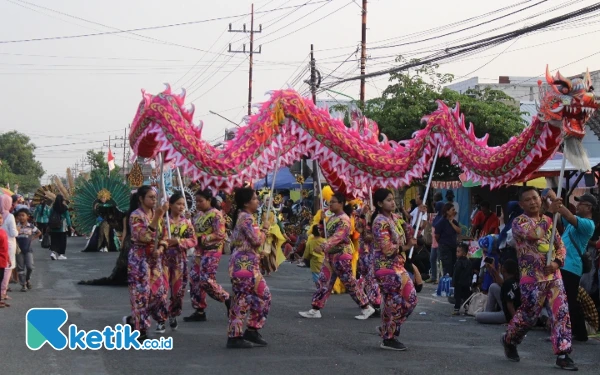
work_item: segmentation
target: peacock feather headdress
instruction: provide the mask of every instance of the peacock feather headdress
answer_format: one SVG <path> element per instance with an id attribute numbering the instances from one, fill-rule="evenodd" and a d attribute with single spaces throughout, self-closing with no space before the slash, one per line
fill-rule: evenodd
<path id="1" fill-rule="evenodd" d="M 113 208 L 121 212 L 126 212 L 129 208 L 130 195 L 132 190 L 130 186 L 122 182 L 121 178 L 117 176 L 105 177 L 100 177 L 96 176 L 88 181 L 82 182 L 76 186 L 72 199 L 71 205 L 75 212 L 74 219 L 74 225 L 77 230 L 82 233 L 89 233 L 97 221 L 98 217 L 96 210 L 98 205 Z"/>

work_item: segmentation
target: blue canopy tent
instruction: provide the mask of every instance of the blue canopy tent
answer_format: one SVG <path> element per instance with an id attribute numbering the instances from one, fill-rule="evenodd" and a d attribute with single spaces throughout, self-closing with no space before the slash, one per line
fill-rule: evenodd
<path id="1" fill-rule="evenodd" d="M 276 177 L 275 188 L 276 190 L 287 189 L 312 189 L 313 185 L 312 178 L 308 178 L 302 186 L 297 182 L 295 177 L 293 176 L 288 167 L 283 167 L 279 169 Z M 266 177 L 266 182 L 265 178 L 258 180 L 254 183 L 254 189 L 260 189 L 264 188 L 266 183 L 267 188 L 271 188 L 272 183 L 273 179 L 273 173 L 269 173 Z"/>

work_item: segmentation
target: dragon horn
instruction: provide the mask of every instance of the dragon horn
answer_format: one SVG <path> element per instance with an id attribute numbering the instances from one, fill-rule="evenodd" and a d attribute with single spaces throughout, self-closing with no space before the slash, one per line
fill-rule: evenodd
<path id="1" fill-rule="evenodd" d="M 170 84 L 166 83 L 164 83 L 165 87 L 164 92 L 163 90 L 162 94 L 171 94 L 171 88 Z"/>
<path id="2" fill-rule="evenodd" d="M 584 83 L 588 89 L 593 85 L 592 79 L 589 70 L 589 68 L 587 68 L 586 71 L 586 73 L 584 77 Z"/>
<path id="3" fill-rule="evenodd" d="M 553 85 L 554 83 L 554 79 L 551 74 L 549 70 L 549 66 L 547 64 L 546 69 L 546 80 L 549 85 Z"/>
<path id="4" fill-rule="evenodd" d="M 146 92 L 144 89 L 141 89 L 142 94 L 144 102 L 145 107 L 149 107 L 151 100 L 152 95 L 147 93 Z"/>
<path id="5" fill-rule="evenodd" d="M 557 71 L 555 79 L 556 82 L 557 80 L 557 83 L 562 83 L 563 85 L 568 87 L 569 91 L 572 89 L 572 84 L 570 79 L 565 77 L 558 71 Z"/>

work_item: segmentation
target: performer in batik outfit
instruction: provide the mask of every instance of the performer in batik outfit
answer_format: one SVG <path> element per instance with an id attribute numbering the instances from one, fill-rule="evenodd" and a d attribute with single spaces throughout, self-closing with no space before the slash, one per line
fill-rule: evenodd
<path id="1" fill-rule="evenodd" d="M 195 195 L 197 209 L 198 213 L 194 219 L 195 231 L 198 238 L 194 254 L 194 261 L 190 273 L 190 292 L 192 307 L 196 310 L 189 316 L 184 318 L 185 322 L 198 321 L 206 321 L 205 310 L 207 306 L 206 301 L 207 295 L 215 300 L 225 304 L 228 310 L 230 306 L 230 295 L 216 282 L 216 274 L 223 251 L 226 235 L 226 221 L 221 211 L 215 207 L 216 201 L 209 189 L 197 191 Z"/>
<path id="2" fill-rule="evenodd" d="M 155 210 L 157 194 L 151 187 L 144 185 L 137 190 L 139 208 L 132 212 L 129 219 L 131 238 L 131 247 L 128 259 L 128 283 L 132 312 L 131 316 L 124 317 L 124 323 L 129 324 L 136 330 L 140 331 L 139 341 L 143 341 L 146 337 L 147 330 L 150 326 L 150 314 L 158 322 L 162 319 L 164 328 L 164 320 L 162 316 L 157 316 L 151 307 L 153 295 L 162 294 L 157 290 L 152 289 L 156 286 L 160 288 L 161 286 L 151 284 L 151 264 L 156 263 L 162 253 L 168 246 L 166 242 L 162 241 L 163 233 L 163 222 L 162 217 L 168 209 L 168 202 Z M 158 240 L 158 245 L 155 250 L 155 240 Z M 162 289 L 166 289 L 163 283 Z"/>
<path id="3" fill-rule="evenodd" d="M 325 257 L 318 281 L 318 287 L 312 298 L 312 310 L 298 313 L 305 318 L 321 318 L 320 310 L 324 307 L 338 277 L 344 285 L 347 292 L 351 297 L 361 308 L 361 314 L 354 318 L 362 320 L 366 319 L 374 313 L 375 309 L 370 305 L 364 290 L 357 288 L 356 280 L 352 272 L 352 258 L 353 250 L 350 237 L 350 219 L 344 211 L 344 207 L 346 200 L 344 195 L 336 192 L 330 201 L 330 209 L 335 215 L 326 223 L 327 241 L 315 249 L 316 252 L 323 252 Z"/>
<path id="4" fill-rule="evenodd" d="M 260 271 L 260 258 L 259 249 L 264 242 L 268 228 L 268 222 L 264 223 L 260 230 L 254 217 L 259 207 L 259 199 L 252 188 L 241 188 L 236 191 L 235 198 L 237 209 L 237 216 L 234 221 L 234 228 L 231 241 L 232 253 L 229 264 L 229 272 L 231 279 L 233 294 L 229 316 L 229 322 L 227 348 L 250 348 L 255 345 L 262 346 L 267 345 L 258 331 L 264 326 L 270 308 L 271 296 L 268 286 Z M 249 314 L 246 331 L 242 333 L 244 323 L 246 319 L 246 313 Z"/>
<path id="5" fill-rule="evenodd" d="M 577 370 L 575 364 L 568 355 L 571 351 L 571 325 L 566 296 L 559 268 L 564 264 L 566 251 L 558 232 L 555 236 L 552 250 L 549 246 L 552 232 L 552 219 L 544 215 L 541 211 L 542 202 L 538 191 L 533 187 L 523 187 L 519 194 L 519 203 L 525 213 L 515 218 L 512 224 L 512 234 L 515 241 L 519 267 L 521 271 L 520 285 L 521 295 L 521 305 L 511 320 L 506 333 L 501 337 L 507 359 L 517 362 L 520 360 L 516 346 L 521 343 L 526 334 L 535 324 L 543 308 L 547 305 L 550 309 L 551 339 L 554 352 L 557 356 L 556 367 L 568 370 Z M 549 251 L 554 252 L 551 256 L 552 262 L 547 266 L 547 255 Z"/>
<path id="6" fill-rule="evenodd" d="M 372 245 L 373 238 L 370 226 L 368 225 L 366 216 L 365 215 L 371 209 L 367 206 L 365 206 L 356 221 L 356 231 L 360 234 L 358 247 L 359 251 L 358 268 L 360 277 L 357 281 L 357 285 L 359 289 L 364 290 L 371 305 L 377 310 L 379 310 L 381 302 L 381 297 L 380 290 L 374 275 L 374 269 Z"/>
<path id="7" fill-rule="evenodd" d="M 378 189 L 374 194 L 373 198 L 375 209 L 371 223 L 373 238 L 373 251 L 374 271 L 377 282 L 381 290 L 382 300 L 382 326 L 378 329 L 383 340 L 380 348 L 401 351 L 406 350 L 406 346 L 396 339 L 400 333 L 401 326 L 414 309 L 417 303 L 417 297 L 415 288 L 409 274 L 405 268 L 405 256 L 403 252 L 409 251 L 412 246 L 416 245 L 416 240 L 411 237 L 407 239 L 404 223 L 399 216 L 393 213 L 396 207 L 393 194 L 388 189 Z"/>
<path id="8" fill-rule="evenodd" d="M 197 243 L 197 239 L 194 230 L 192 222 L 185 217 L 185 198 L 181 193 L 177 192 L 169 198 L 170 232 L 171 238 L 167 240 L 169 246 L 163 258 L 163 272 L 168 283 L 168 287 L 171 293 L 168 310 L 169 321 L 170 327 L 175 331 L 178 327 L 177 318 L 181 313 L 185 291 L 187 287 L 188 278 L 187 261 L 187 250 L 195 247 Z"/>

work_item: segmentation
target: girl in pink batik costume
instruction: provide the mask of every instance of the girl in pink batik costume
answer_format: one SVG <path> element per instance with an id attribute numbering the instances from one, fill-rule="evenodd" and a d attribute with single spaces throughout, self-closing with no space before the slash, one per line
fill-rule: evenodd
<path id="1" fill-rule="evenodd" d="M 218 266 L 222 255 L 226 237 L 226 221 L 221 211 L 216 208 L 216 200 L 209 189 L 196 191 L 195 197 L 198 213 L 194 219 L 195 232 L 198 238 L 197 244 L 194 254 L 194 261 L 190 273 L 190 292 L 192 307 L 196 310 L 189 316 L 184 318 L 185 322 L 206 321 L 205 307 L 207 307 L 206 300 L 207 295 L 217 301 L 224 303 L 229 311 L 231 301 L 229 294 L 217 283 L 216 276 Z"/>
<path id="2" fill-rule="evenodd" d="M 350 220 L 344 211 L 344 207 L 346 200 L 344 195 L 336 192 L 330 201 L 330 209 L 334 214 L 326 224 L 327 240 L 322 245 L 315 249 L 316 252 L 323 252 L 325 256 L 318 281 L 318 287 L 312 298 L 312 308 L 308 311 L 298 313 L 305 318 L 321 318 L 321 310 L 325 305 L 337 280 L 338 276 L 348 293 L 361 309 L 361 314 L 354 318 L 364 321 L 376 311 L 370 304 L 364 290 L 357 288 L 357 283 L 352 271 L 351 265 L 353 250 L 350 237 Z"/>
<path id="3" fill-rule="evenodd" d="M 129 219 L 131 238 L 131 247 L 128 258 L 128 279 L 130 299 L 132 308 L 132 315 L 123 318 L 124 323 L 130 325 L 136 330 L 141 331 L 138 340 L 142 341 L 147 338 L 147 330 L 150 326 L 150 314 L 157 320 L 162 318 L 156 316 L 151 307 L 153 295 L 157 295 L 157 291 L 152 289 L 151 263 L 156 263 L 168 246 L 166 242 L 162 241 L 163 233 L 163 222 L 162 217 L 168 210 L 168 202 L 154 210 L 157 199 L 157 192 L 149 186 L 145 185 L 139 188 L 137 192 L 139 208 L 132 212 Z M 159 241 L 156 250 L 154 246 L 157 236 Z"/>
<path id="4" fill-rule="evenodd" d="M 271 295 L 268 287 L 260 271 L 260 258 L 259 249 L 265 240 L 268 229 L 268 221 L 267 220 L 259 230 L 254 214 L 258 211 L 259 201 L 255 191 L 249 187 L 236 190 L 235 199 L 237 210 L 237 215 L 234 219 L 234 228 L 231 239 L 232 253 L 229 263 L 229 272 L 232 284 L 233 296 L 229 313 L 229 322 L 227 348 L 250 348 L 254 346 L 266 346 L 267 344 L 258 331 L 264 326 L 271 305 Z M 249 314 L 246 331 L 242 332 L 247 313 Z"/>
<path id="5" fill-rule="evenodd" d="M 374 213 L 371 226 L 373 234 L 373 252 L 375 276 L 381 290 L 382 298 L 382 325 L 379 329 L 383 341 L 380 348 L 399 351 L 406 351 L 406 346 L 397 340 L 401 326 L 414 309 L 417 303 L 416 291 L 410 276 L 404 267 L 405 261 L 402 253 L 410 250 L 417 243 L 414 238 L 407 239 L 402 220 L 393 213 L 395 209 L 395 202 L 393 194 L 388 189 L 378 189 L 374 194 L 375 213 Z"/>
<path id="6" fill-rule="evenodd" d="M 166 240 L 169 246 L 163 258 L 163 270 L 171 293 L 168 311 L 170 329 L 176 330 L 178 326 L 177 318 L 181 313 L 185 291 L 188 281 L 187 258 L 187 250 L 196 246 L 197 241 L 192 222 L 184 216 L 185 206 L 185 198 L 181 193 L 177 192 L 169 198 L 170 216 L 170 229 L 171 239 Z"/>

